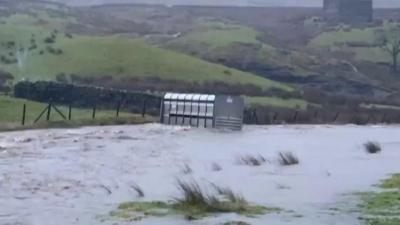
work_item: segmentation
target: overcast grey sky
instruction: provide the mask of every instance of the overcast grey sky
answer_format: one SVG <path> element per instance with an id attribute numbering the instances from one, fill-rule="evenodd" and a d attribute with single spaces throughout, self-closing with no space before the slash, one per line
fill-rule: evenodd
<path id="1" fill-rule="evenodd" d="M 157 4 L 176 5 L 176 4 L 183 5 L 181 4 L 188 5 L 236 5 L 267 6 L 298 6 L 317 7 L 322 6 L 322 0 L 55 0 L 57 1 L 77 5 L 75 4 L 83 5 L 81 4 L 89 5 L 93 4 L 114 3 L 144 3 Z M 398 7 L 400 8 L 400 0 L 374 0 L 374 7 L 383 7 L 387 8 Z"/>

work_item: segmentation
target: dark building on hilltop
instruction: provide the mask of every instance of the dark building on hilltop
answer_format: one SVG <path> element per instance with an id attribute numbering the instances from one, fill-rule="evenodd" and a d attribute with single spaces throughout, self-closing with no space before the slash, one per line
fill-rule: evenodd
<path id="1" fill-rule="evenodd" d="M 372 22 L 373 18 L 373 0 L 324 0 L 324 9 L 325 19 L 331 22 L 357 23 L 365 23 Z"/>

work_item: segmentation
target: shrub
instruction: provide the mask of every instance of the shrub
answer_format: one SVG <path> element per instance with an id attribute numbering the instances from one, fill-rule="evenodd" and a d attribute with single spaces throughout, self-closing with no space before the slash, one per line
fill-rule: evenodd
<path id="1" fill-rule="evenodd" d="M 244 156 L 240 156 L 238 160 L 240 164 L 251 166 L 260 166 L 266 163 L 266 159 L 261 155 L 254 156 L 252 155 L 246 155 Z"/>
<path id="2" fill-rule="evenodd" d="M 223 70 L 224 74 L 228 75 L 232 75 L 231 71 L 229 70 L 224 70 L 224 72 Z"/>
<path id="3" fill-rule="evenodd" d="M 3 55 L 1 56 L 0 57 L 0 61 L 5 64 L 13 64 L 17 63 L 17 59 L 13 58 L 9 58 Z"/>
<path id="4" fill-rule="evenodd" d="M 65 33 L 65 36 L 70 39 L 74 38 L 73 37 L 73 35 L 69 33 Z"/>
<path id="5" fill-rule="evenodd" d="M 57 49 L 50 46 L 48 46 L 47 49 L 48 52 L 55 55 L 59 55 L 63 54 L 63 50 L 61 49 Z"/>
<path id="6" fill-rule="evenodd" d="M 370 141 L 366 143 L 365 142 L 364 146 L 367 153 L 372 154 L 376 154 L 382 151 L 382 149 L 379 143 L 375 142 L 372 142 Z"/>
<path id="7" fill-rule="evenodd" d="M 28 48 L 29 51 L 37 49 L 38 46 L 35 44 L 34 44 Z"/>
<path id="8" fill-rule="evenodd" d="M 52 44 L 55 43 L 55 39 L 52 37 L 49 37 L 45 38 L 44 42 L 48 44 Z"/>
<path id="9" fill-rule="evenodd" d="M 299 164 L 299 160 L 293 153 L 289 152 L 281 153 L 283 152 L 279 153 L 279 158 L 278 156 L 279 163 L 283 166 L 288 166 L 295 165 Z"/>

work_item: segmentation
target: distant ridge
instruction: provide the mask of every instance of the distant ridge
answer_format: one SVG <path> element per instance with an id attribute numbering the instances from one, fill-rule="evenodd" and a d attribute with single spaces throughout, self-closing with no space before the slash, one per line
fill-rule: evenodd
<path id="1" fill-rule="evenodd" d="M 322 7 L 322 0 L 217 0 L 219 1 L 213 0 L 84 0 L 86 1 L 78 0 L 54 0 L 52 1 L 62 2 L 71 5 L 79 6 L 80 5 L 95 5 L 104 4 L 127 3 L 136 3 L 157 4 L 161 4 L 169 6 L 172 5 L 214 5 L 227 6 L 231 5 L 236 6 L 269 6 L 274 7 L 278 6 L 297 7 Z M 400 8 L 400 0 L 374 0 L 374 8 Z"/>

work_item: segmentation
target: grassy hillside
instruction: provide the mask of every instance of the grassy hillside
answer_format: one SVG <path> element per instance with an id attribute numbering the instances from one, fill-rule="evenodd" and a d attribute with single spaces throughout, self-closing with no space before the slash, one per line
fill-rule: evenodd
<path id="1" fill-rule="evenodd" d="M 370 44 L 374 44 L 375 42 L 376 36 L 375 32 L 377 28 L 367 28 L 363 29 L 349 28 L 347 29 L 340 29 L 327 32 L 324 32 L 316 37 L 311 41 L 311 45 L 320 46 L 331 46 L 336 44 L 340 44 L 350 42 L 360 42 Z"/>
<path id="2" fill-rule="evenodd" d="M 324 32 L 319 35 L 313 39 L 310 43 L 310 47 L 327 47 L 334 51 L 340 51 L 349 53 L 353 54 L 356 60 L 362 60 L 374 62 L 390 62 L 390 55 L 381 48 L 377 46 L 378 42 L 377 37 L 377 33 L 381 32 L 385 27 L 390 25 L 386 22 L 384 25 L 375 27 L 367 28 L 339 28 L 335 30 L 328 32 Z"/>
<path id="3" fill-rule="evenodd" d="M 247 104 L 254 106 L 264 106 L 273 107 L 288 108 L 292 108 L 305 110 L 308 106 L 308 102 L 305 101 L 300 99 L 284 99 L 272 97 L 245 97 L 245 100 Z"/>
<path id="4" fill-rule="evenodd" d="M 233 43 L 254 43 L 252 44 L 260 43 L 257 39 L 258 32 L 252 28 L 244 26 L 224 23 L 220 22 L 200 22 L 196 31 L 190 33 L 182 38 L 180 41 L 189 42 L 193 41 L 203 43 L 208 45 L 213 48 L 218 47 L 226 47 Z"/>
<path id="5" fill-rule="evenodd" d="M 158 77 L 164 79 L 173 79 L 187 81 L 223 81 L 229 83 L 251 84 L 266 88 L 274 87 L 291 90 L 289 87 L 251 74 L 201 60 L 196 58 L 151 46 L 140 39 L 135 39 L 116 35 L 100 37 L 73 35 L 64 31 L 65 25 L 74 20 L 73 18 L 60 18 L 53 21 L 49 19 L 44 11 L 35 16 L 19 14 L 4 18 L 0 24 L 0 54 L 3 59 L 0 63 L 0 68 L 13 74 L 17 80 L 23 79 L 36 80 L 54 80 L 58 74 L 75 74 L 81 76 L 89 76 L 110 75 L 116 77 Z"/>
<path id="6" fill-rule="evenodd" d="M 215 62 L 224 61 L 225 64 L 234 65 L 240 69 L 242 67 L 247 68 L 246 64 L 258 65 L 259 67 L 270 68 L 284 68 L 295 72 L 296 75 L 310 75 L 309 71 L 300 65 L 313 63 L 313 59 L 308 55 L 292 50 L 280 49 L 269 44 L 266 40 L 261 40 L 266 35 L 252 27 L 226 22 L 208 22 L 203 18 L 199 18 L 194 29 L 177 39 L 170 41 L 166 44 L 168 48 L 199 56 L 209 61 Z"/>

